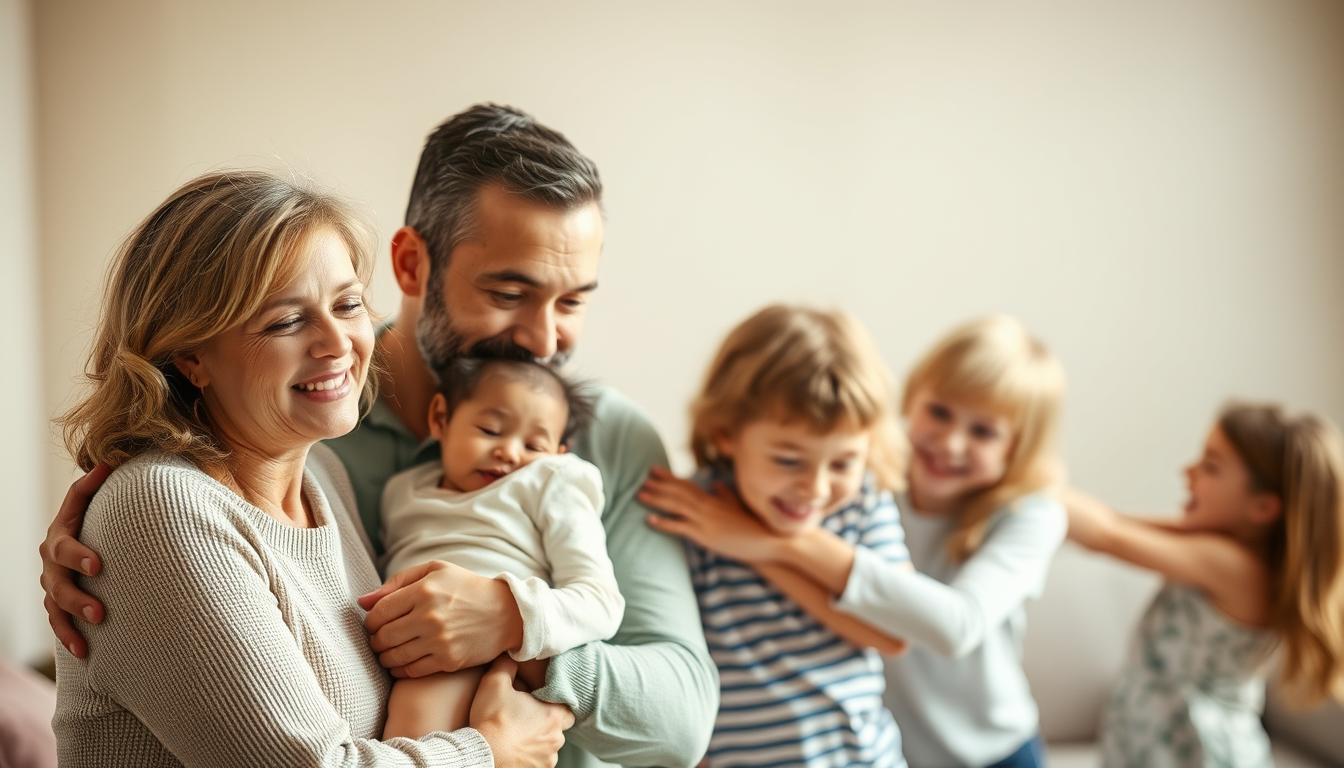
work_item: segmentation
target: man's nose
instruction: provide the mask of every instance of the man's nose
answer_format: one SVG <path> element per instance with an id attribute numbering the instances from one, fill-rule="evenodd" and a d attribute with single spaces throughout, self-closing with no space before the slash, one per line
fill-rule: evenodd
<path id="1" fill-rule="evenodd" d="M 558 333 L 553 310 L 548 306 L 537 310 L 515 327 L 514 342 L 519 346 L 525 349 L 538 360 L 548 360 L 558 352 Z"/>

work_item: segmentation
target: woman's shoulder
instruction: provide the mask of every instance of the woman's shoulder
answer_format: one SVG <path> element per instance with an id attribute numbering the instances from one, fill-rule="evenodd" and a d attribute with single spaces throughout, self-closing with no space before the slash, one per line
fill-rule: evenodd
<path id="1" fill-rule="evenodd" d="M 305 467 L 313 476 L 322 490 L 328 497 L 335 496 L 350 510 L 356 509 L 353 485 L 345 466 L 335 451 L 323 443 L 317 443 L 310 448 Z"/>
<path id="2" fill-rule="evenodd" d="M 159 452 L 147 452 L 131 459 L 114 469 L 90 502 L 87 523 L 99 513 L 106 514 L 116 512 L 127 515 L 153 510 L 158 512 L 197 508 L 203 502 L 224 501 L 219 483 L 185 458 Z"/>
<path id="3" fill-rule="evenodd" d="M 184 458 L 162 453 L 152 452 L 139 455 L 116 468 L 90 502 L 79 538 L 108 558 L 150 556 L 154 550 L 175 551 L 206 532 L 217 534 L 233 527 L 228 510 L 241 501 L 203 471 Z"/>

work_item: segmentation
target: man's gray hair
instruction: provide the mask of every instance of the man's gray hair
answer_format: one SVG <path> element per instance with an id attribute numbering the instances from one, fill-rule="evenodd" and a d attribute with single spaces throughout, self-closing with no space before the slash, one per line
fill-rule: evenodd
<path id="1" fill-rule="evenodd" d="M 527 113 L 512 107 L 487 103 L 475 105 L 447 120 L 430 134 L 421 155 L 406 214 L 405 224 L 415 229 L 424 241 L 432 259 L 428 289 L 439 292 L 452 249 L 471 236 L 478 193 L 485 185 L 498 184 L 512 194 L 564 210 L 592 202 L 601 203 L 602 186 L 596 165 L 573 146 L 562 134 L 543 125 Z"/>

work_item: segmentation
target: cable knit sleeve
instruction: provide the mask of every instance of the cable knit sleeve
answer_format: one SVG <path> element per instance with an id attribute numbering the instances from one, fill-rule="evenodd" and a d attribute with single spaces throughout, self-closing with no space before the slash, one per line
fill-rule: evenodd
<path id="1" fill-rule="evenodd" d="M 309 529 L 290 528 L 266 516 L 190 465 L 168 458 L 158 462 L 136 460 L 117 470 L 89 507 L 81 539 L 103 555 L 104 572 L 84 585 L 107 606 L 105 622 L 82 626 L 91 646 L 87 665 L 66 655 L 60 659 L 61 698 L 54 724 L 62 742 L 61 764 L 106 766 L 181 763 L 195 766 L 278 765 L 345 766 L 492 765 L 490 749 L 478 732 L 469 729 L 383 743 L 369 738 L 381 726 L 386 688 L 375 670 L 350 589 L 350 574 L 374 573 L 363 542 L 343 542 L 339 526 L 316 481 L 305 480 L 305 493 L 328 523 Z"/>

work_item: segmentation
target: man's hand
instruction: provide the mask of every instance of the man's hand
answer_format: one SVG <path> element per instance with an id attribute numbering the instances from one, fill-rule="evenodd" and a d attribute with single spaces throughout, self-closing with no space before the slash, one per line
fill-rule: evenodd
<path id="1" fill-rule="evenodd" d="M 523 626 L 517 603 L 505 581 L 482 577 L 460 567 L 441 561 L 433 561 L 404 570 L 392 576 L 383 587 L 358 599 L 361 606 L 369 611 L 365 621 L 372 649 L 379 654 L 379 662 L 397 677 L 420 677 L 441 671 L 448 672 L 489 663 L 501 654 L 520 647 L 523 637 Z"/>
<path id="2" fill-rule="evenodd" d="M 574 724 L 574 716 L 565 706 L 539 701 L 529 694 L 515 689 L 516 663 L 507 657 L 501 657 L 491 666 L 482 679 L 471 707 L 469 723 L 481 733 L 491 747 L 496 765 L 500 768 L 536 768 L 556 765 L 558 751 L 564 742 L 563 732 Z"/>
<path id="3" fill-rule="evenodd" d="M 75 582 L 74 572 L 95 577 L 101 570 L 101 562 L 97 553 L 80 543 L 78 537 L 89 502 L 112 470 L 107 465 L 99 464 L 71 485 L 39 548 L 43 569 L 40 580 L 45 593 L 44 604 L 52 630 L 63 646 L 75 657 L 86 658 L 88 644 L 71 619 L 76 614 L 93 623 L 101 623 L 106 610 L 99 600 L 79 589 Z"/>

